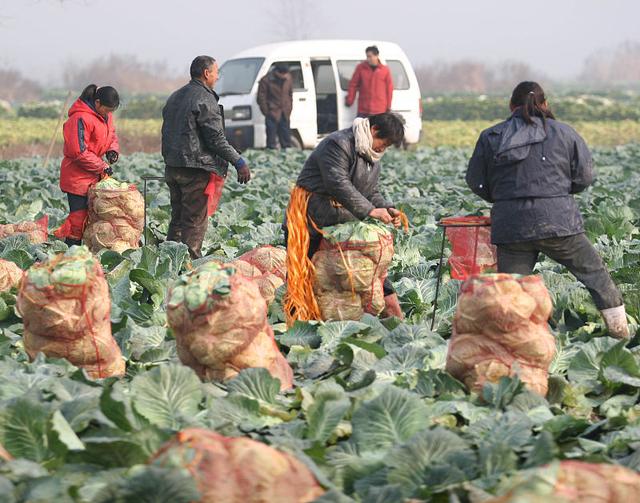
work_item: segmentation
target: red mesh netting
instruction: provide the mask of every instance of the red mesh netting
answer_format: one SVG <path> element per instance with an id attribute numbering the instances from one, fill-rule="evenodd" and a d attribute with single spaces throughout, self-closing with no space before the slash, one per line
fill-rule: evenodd
<path id="1" fill-rule="evenodd" d="M 180 432 L 163 446 L 149 461 L 156 465 L 172 467 L 177 466 L 187 469 L 193 477 L 201 494 L 200 503 L 262 503 L 266 502 L 295 503 L 307 503 L 313 501 L 325 492 L 309 469 L 295 457 L 254 440 L 242 437 L 230 438 L 205 429 L 191 428 Z"/>
<path id="2" fill-rule="evenodd" d="M 76 366 L 84 368 L 92 378 L 101 378 L 124 375 L 125 364 L 118 346 L 111 333 L 110 314 L 111 306 L 108 286 L 99 262 L 94 259 L 87 259 L 88 251 L 84 248 L 86 254 L 80 258 L 60 254 L 45 262 L 34 264 L 25 275 L 21 283 L 17 301 L 17 307 L 23 319 L 24 325 L 23 343 L 26 351 L 32 360 L 39 351 L 50 357 L 64 358 Z M 79 284 L 67 284 L 60 282 L 54 282 L 55 276 L 53 272 L 60 265 L 80 260 L 91 261 L 86 270 L 86 280 Z M 34 275 L 43 274 L 51 279 L 45 284 L 38 286 L 34 281 Z"/>
<path id="3" fill-rule="evenodd" d="M 0 239 L 3 239 L 9 236 L 20 234 L 27 234 L 31 243 L 36 244 L 42 243 L 46 241 L 48 237 L 48 223 L 49 217 L 46 215 L 35 221 L 25 221 L 13 224 L 6 224 L 0 225 Z"/>
<path id="4" fill-rule="evenodd" d="M 222 194 L 224 186 L 225 180 L 224 178 L 214 173 L 210 173 L 210 178 L 204 193 L 208 196 L 207 207 L 207 215 L 210 216 L 214 214 L 219 204 Z"/>
<path id="5" fill-rule="evenodd" d="M 144 226 L 144 199 L 134 184 L 130 184 L 127 188 L 99 188 L 94 185 L 89 190 L 88 214 L 87 221 L 83 236 L 83 241 L 95 254 L 102 249 L 109 249 L 119 252 L 138 247 Z"/>
<path id="6" fill-rule="evenodd" d="M 496 383 L 503 376 L 518 375 L 528 388 L 544 396 L 547 391 L 548 368 L 556 352 L 555 340 L 547 324 L 552 311 L 552 301 L 541 277 L 537 276 L 517 277 L 506 273 L 472 277 L 463 284 L 453 324 L 453 334 L 449 343 L 446 368 L 451 374 L 460 379 L 471 389 L 480 391 L 486 382 Z"/>
<path id="7" fill-rule="evenodd" d="M 505 495 L 485 501 L 487 503 L 515 503 L 525 501 L 532 503 L 626 503 L 640 501 L 640 475 L 634 471 L 623 466 L 612 464 L 591 463 L 571 460 L 566 460 L 532 472 L 532 476 L 538 475 L 542 477 L 534 487 L 530 480 L 523 481 Z M 546 484 L 553 486 L 550 492 L 538 492 Z"/>
<path id="8" fill-rule="evenodd" d="M 12 262 L 0 258 L 0 292 L 7 291 L 14 287 L 18 286 L 23 274 L 22 269 Z"/>
<path id="9" fill-rule="evenodd" d="M 472 275 L 479 274 L 483 272 L 497 269 L 497 259 L 496 248 L 491 243 L 490 218 L 482 216 L 465 216 L 463 217 L 453 217 L 442 219 L 441 223 L 446 226 L 450 225 L 454 227 L 446 227 L 446 235 L 452 246 L 452 251 L 448 261 L 450 268 L 450 274 L 453 279 L 465 280 Z"/>
<path id="10" fill-rule="evenodd" d="M 318 250 L 311 259 L 315 268 L 314 291 L 323 320 L 359 320 L 365 312 L 378 316 L 385 308 L 383 284 L 394 253 L 393 238 L 391 233 L 384 235 L 380 235 L 377 241 L 347 241 L 336 243 L 323 239 Z"/>
<path id="11" fill-rule="evenodd" d="M 285 283 L 286 275 L 286 250 L 270 246 L 261 246 L 242 255 L 230 263 L 236 269 L 239 274 L 251 279 L 257 284 L 261 294 L 269 306 L 274 301 L 276 290 Z"/>
<path id="12" fill-rule="evenodd" d="M 258 367 L 265 368 L 275 377 L 280 379 L 282 389 L 290 389 L 293 385 L 293 372 L 285 358 L 279 350 L 275 341 L 273 330 L 267 320 L 267 306 L 256 284 L 251 280 L 239 274 L 232 274 L 229 279 L 230 285 L 229 293 L 223 295 L 210 291 L 200 307 L 194 310 L 190 310 L 186 302 L 177 302 L 174 294 L 175 286 L 170 289 L 168 295 L 167 318 L 176 338 L 178 354 L 182 363 L 194 369 L 202 379 L 223 381 L 236 376 L 241 369 Z M 198 269 L 186 276 L 188 278 L 198 273 Z"/>

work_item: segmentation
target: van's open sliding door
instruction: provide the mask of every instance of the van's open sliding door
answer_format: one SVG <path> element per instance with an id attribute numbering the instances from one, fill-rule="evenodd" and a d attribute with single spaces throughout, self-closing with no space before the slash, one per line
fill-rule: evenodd
<path id="1" fill-rule="evenodd" d="M 318 136 L 326 135 L 338 129 L 338 115 L 337 92 L 336 79 L 334 69 L 330 58 L 324 59 L 311 59 L 311 66 L 315 84 Z"/>

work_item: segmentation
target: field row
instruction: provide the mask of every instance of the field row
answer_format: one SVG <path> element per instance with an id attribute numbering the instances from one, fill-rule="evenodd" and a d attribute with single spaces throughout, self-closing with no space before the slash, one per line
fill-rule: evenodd
<path id="1" fill-rule="evenodd" d="M 55 119 L 16 118 L 0 120 L 0 157 L 5 158 L 23 157 L 34 155 L 44 155 L 52 138 L 55 138 L 54 156 L 59 155 L 62 145 L 62 132 Z M 473 147 L 480 132 L 495 123 L 495 121 L 438 121 L 424 121 L 422 145 L 433 147 L 449 146 L 454 147 Z M 585 138 L 590 145 L 607 147 L 640 142 L 640 121 L 624 120 L 622 121 L 589 121 L 577 122 L 573 125 Z M 156 152 L 160 150 L 160 133 L 161 121 L 154 119 L 121 119 L 116 123 L 123 153 L 139 152 Z"/>

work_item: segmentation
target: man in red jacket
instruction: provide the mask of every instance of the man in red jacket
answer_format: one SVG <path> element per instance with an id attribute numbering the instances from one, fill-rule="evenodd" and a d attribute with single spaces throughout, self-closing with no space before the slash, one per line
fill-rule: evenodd
<path id="1" fill-rule="evenodd" d="M 346 105 L 350 107 L 355 101 L 356 93 L 359 93 L 358 106 L 358 117 L 365 117 L 390 111 L 391 107 L 393 92 L 393 82 L 389 68 L 381 63 L 379 56 L 379 49 L 375 46 L 366 47 L 366 61 L 361 62 L 356 68 L 349 84 L 348 94 L 346 98 Z"/>

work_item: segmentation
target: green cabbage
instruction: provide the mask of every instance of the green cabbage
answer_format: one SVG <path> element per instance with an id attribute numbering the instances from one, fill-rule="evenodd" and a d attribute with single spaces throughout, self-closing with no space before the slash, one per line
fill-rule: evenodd
<path id="1" fill-rule="evenodd" d="M 96 184 L 96 189 L 105 189 L 109 190 L 118 189 L 129 189 L 130 184 L 126 182 L 120 182 L 115 179 L 111 177 L 107 177 Z"/>
<path id="2" fill-rule="evenodd" d="M 87 280 L 88 276 L 95 265 L 95 259 L 86 246 L 71 246 L 64 254 L 62 259 L 54 266 L 53 270 L 49 270 L 48 264 L 36 265 L 28 270 L 28 278 L 31 283 L 38 288 L 44 288 L 52 284 L 67 285 L 83 285 Z M 55 256 L 51 256 L 50 260 Z"/>
<path id="3" fill-rule="evenodd" d="M 325 238 L 332 242 L 360 241 L 369 242 L 378 241 L 381 236 L 387 236 L 390 232 L 389 228 L 377 221 L 367 220 L 363 221 L 351 221 L 333 226 L 323 228 Z"/>
<path id="4" fill-rule="evenodd" d="M 213 262 L 207 262 L 194 271 L 180 277 L 174 284 L 170 292 L 169 297 L 167 302 L 170 307 L 176 307 L 184 303 L 189 311 L 193 311 L 199 309 L 211 298 L 211 294 L 226 295 L 230 294 L 230 277 L 234 272 L 227 268 L 223 268 L 220 264 Z"/>
<path id="5" fill-rule="evenodd" d="M 51 272 L 51 281 L 55 283 L 69 285 L 79 285 L 84 284 L 87 280 L 87 276 L 86 263 L 82 261 L 77 262 L 62 262 Z"/>

